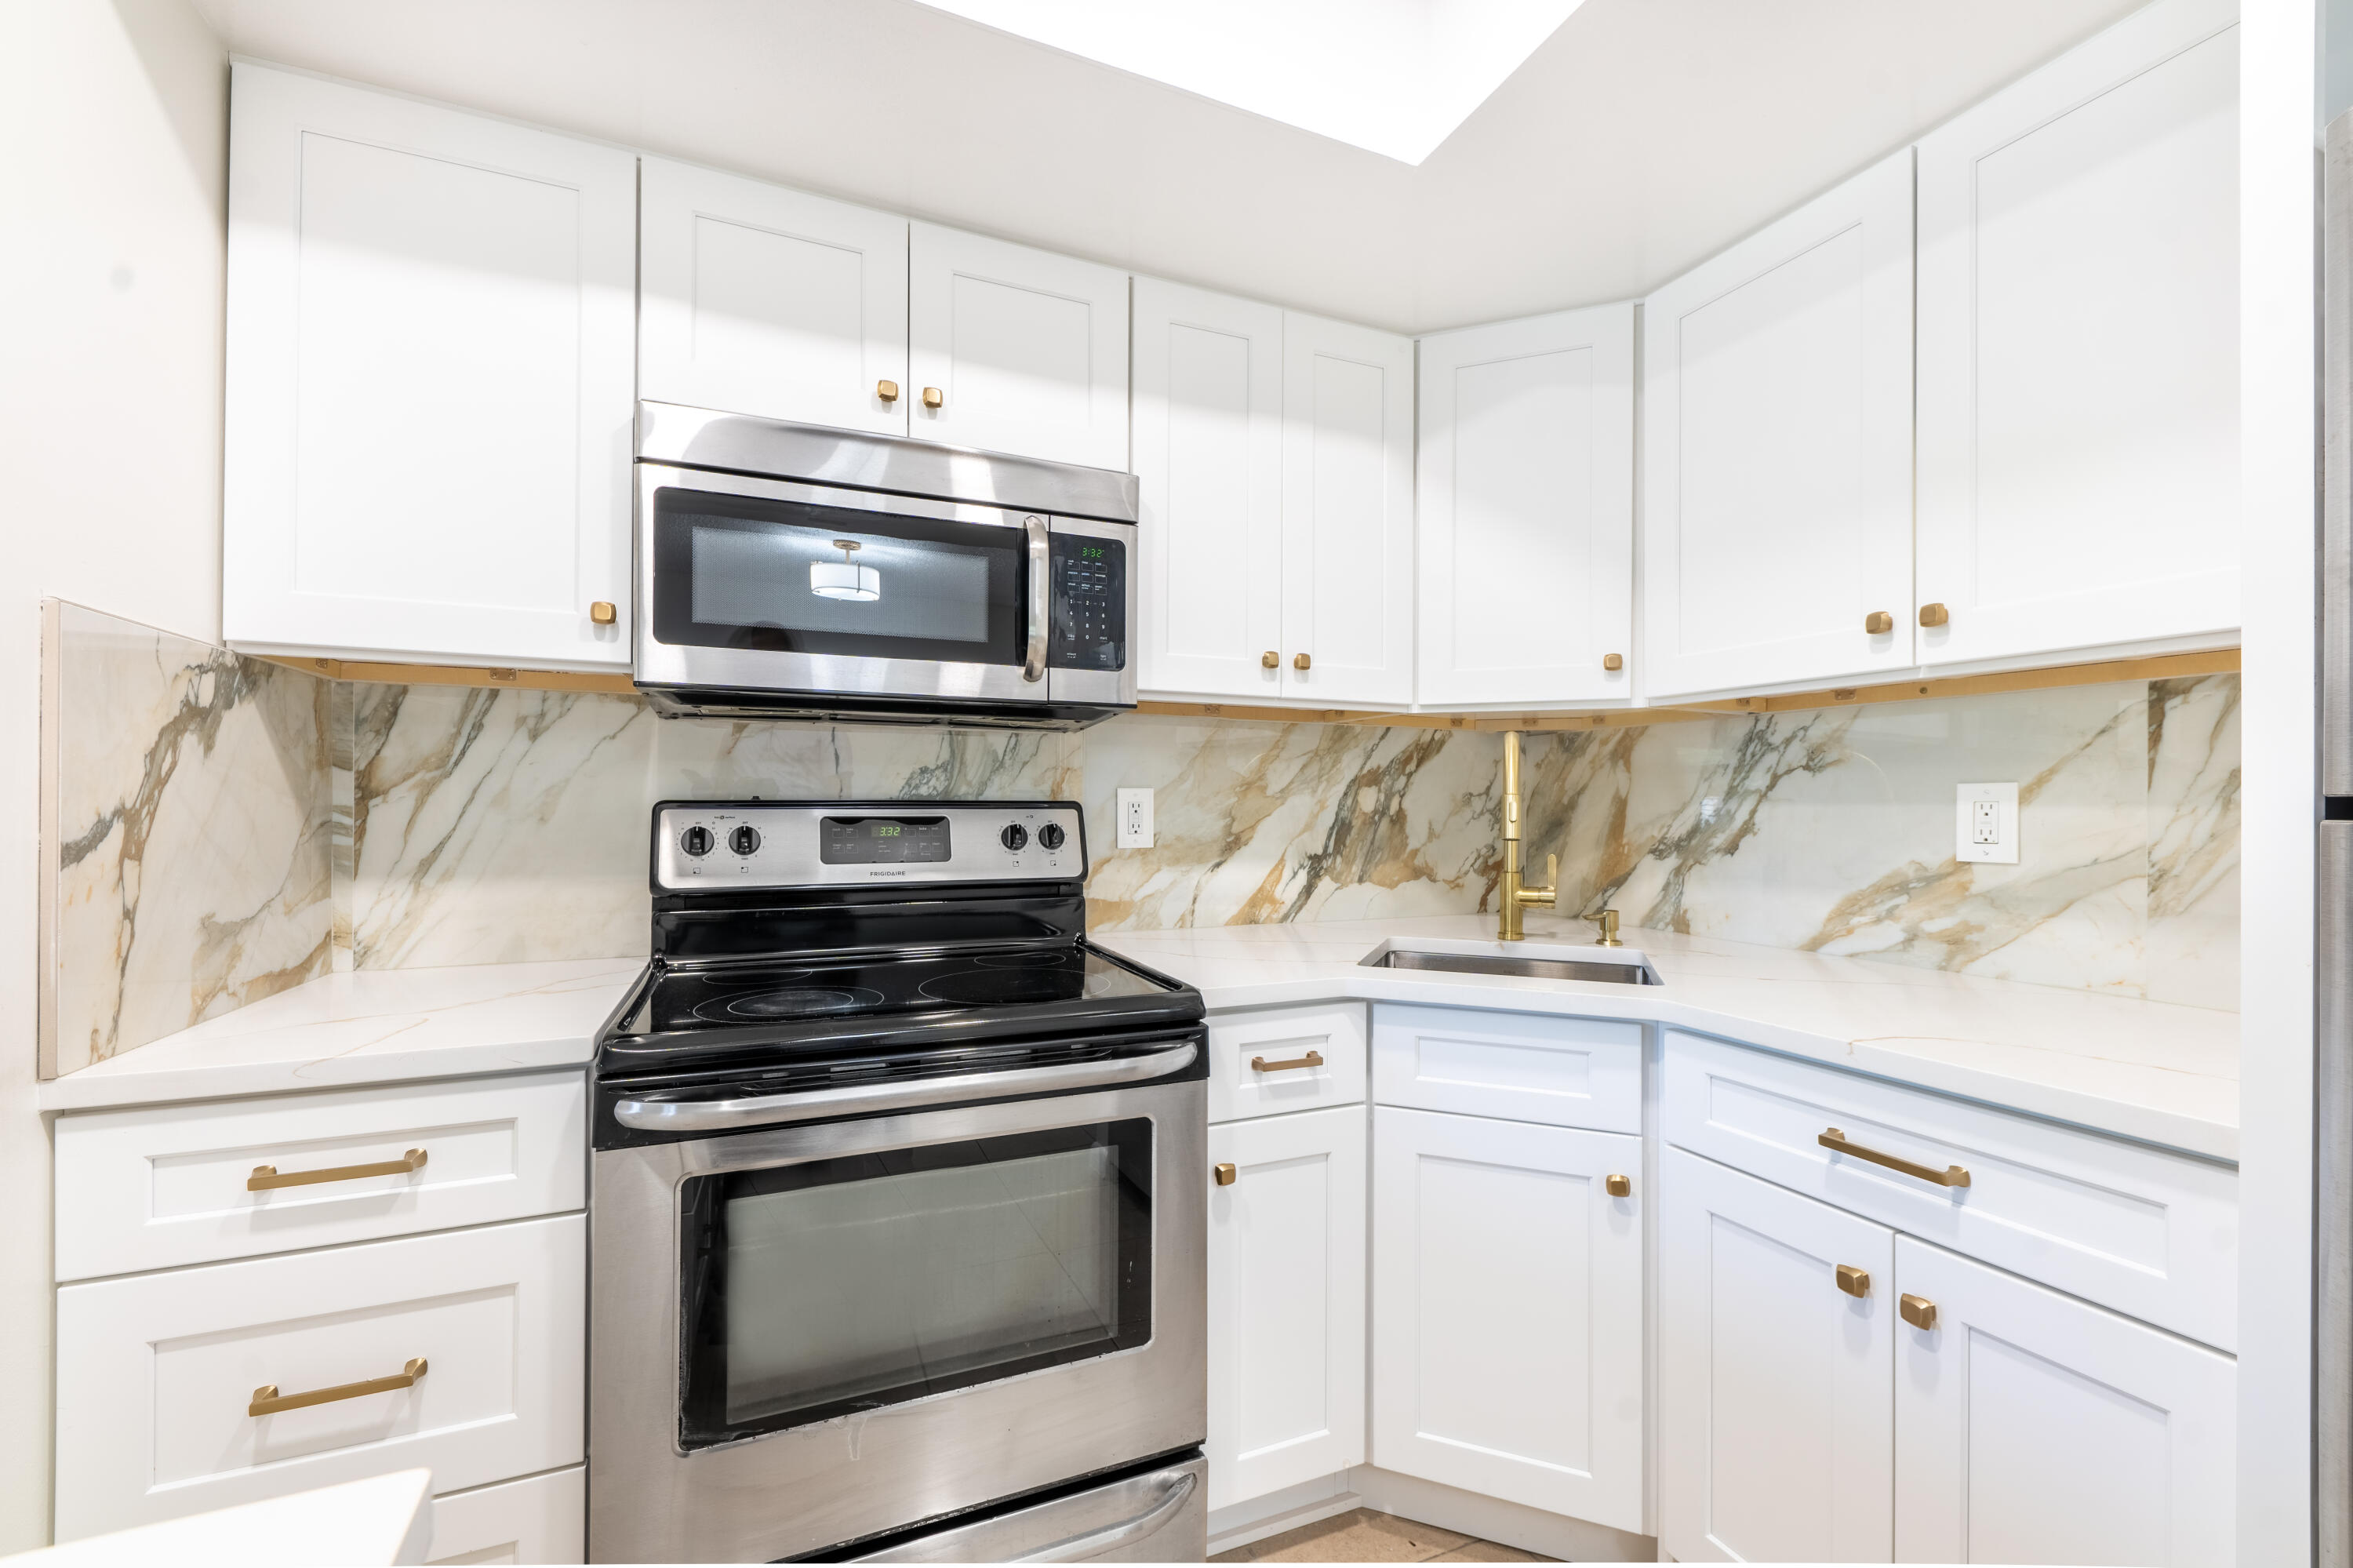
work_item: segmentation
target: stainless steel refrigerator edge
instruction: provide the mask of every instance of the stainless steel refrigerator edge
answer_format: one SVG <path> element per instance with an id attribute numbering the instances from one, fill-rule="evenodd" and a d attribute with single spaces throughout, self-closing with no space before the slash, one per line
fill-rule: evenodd
<path id="1" fill-rule="evenodd" d="M 2315 1542 L 2316 1562 L 2333 1568 L 2353 1568 L 2353 818 L 2337 815 L 2353 806 L 2353 111 L 2328 124 L 2323 154 L 2322 438 L 2320 516 L 2320 793 L 2328 806 L 2317 826 L 2315 1041 L 2316 1186 L 2315 1198 Z"/>

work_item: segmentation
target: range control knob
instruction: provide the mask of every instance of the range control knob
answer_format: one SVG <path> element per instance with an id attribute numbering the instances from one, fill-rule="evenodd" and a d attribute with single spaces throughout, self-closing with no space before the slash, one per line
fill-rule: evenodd
<path id="1" fill-rule="evenodd" d="M 713 848 L 713 836 L 707 827 L 696 825 L 686 829 L 680 840 L 681 850 L 690 856 L 700 857 L 707 854 Z"/>
<path id="2" fill-rule="evenodd" d="M 1064 844 L 1067 836 L 1064 829 L 1057 823 L 1050 822 L 1041 826 L 1038 835 L 1039 843 L 1047 850 L 1058 850 Z"/>
<path id="3" fill-rule="evenodd" d="M 1008 851 L 1018 851 L 1025 847 L 1029 841 L 1029 833 L 1023 826 L 1017 823 L 1008 825 L 999 833 L 1000 841 Z"/>
<path id="4" fill-rule="evenodd" d="M 729 843 L 733 852 L 740 855 L 748 856 L 757 850 L 761 842 L 761 836 L 754 827 L 747 824 L 736 827 L 730 835 Z"/>

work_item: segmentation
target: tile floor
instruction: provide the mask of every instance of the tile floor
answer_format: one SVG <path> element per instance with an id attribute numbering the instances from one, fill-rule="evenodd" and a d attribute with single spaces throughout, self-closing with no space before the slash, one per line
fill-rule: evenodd
<path id="1" fill-rule="evenodd" d="M 1211 1563 L 1531 1563 L 1553 1561 L 1530 1552 L 1391 1515 L 1359 1509 L 1278 1534 L 1212 1557 Z"/>

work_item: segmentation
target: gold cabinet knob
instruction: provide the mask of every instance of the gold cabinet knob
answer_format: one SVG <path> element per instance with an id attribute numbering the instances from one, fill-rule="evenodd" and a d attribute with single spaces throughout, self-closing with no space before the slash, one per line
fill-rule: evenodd
<path id="1" fill-rule="evenodd" d="M 1842 1264 L 1835 1266 L 1835 1278 L 1837 1287 L 1841 1292 L 1859 1298 L 1867 1297 L 1870 1289 L 1871 1277 L 1867 1270 Z"/>
<path id="2" fill-rule="evenodd" d="M 1237 1166 L 1230 1162 L 1219 1162 L 1213 1168 L 1215 1183 L 1220 1186 L 1230 1186 L 1237 1181 Z"/>
<path id="3" fill-rule="evenodd" d="M 901 389 L 897 382 L 888 379 L 880 379 L 876 385 L 876 397 L 885 404 L 894 403 L 901 396 Z"/>
<path id="4" fill-rule="evenodd" d="M 1622 670 L 1624 663 L 1623 654 L 1612 652 L 1603 655 L 1602 666 L 1606 672 L 1617 672 Z"/>
<path id="5" fill-rule="evenodd" d="M 1311 667 L 1312 661 L 1309 654 L 1303 652 L 1295 655 L 1293 661 L 1293 665 L 1295 670 L 1302 672 L 1307 672 Z"/>
<path id="6" fill-rule="evenodd" d="M 1608 1195 L 1614 1198 L 1629 1197 L 1631 1192 L 1630 1178 L 1622 1174 L 1609 1174 L 1605 1180 L 1605 1190 Z"/>
<path id="7" fill-rule="evenodd" d="M 922 399 L 923 406 L 928 408 L 936 410 L 944 406 L 944 398 L 943 390 L 934 387 L 927 387 L 923 389 Z"/>
<path id="8" fill-rule="evenodd" d="M 1905 1321 L 1922 1330 L 1934 1330 L 1937 1322 L 1937 1308 L 1933 1300 L 1905 1292 L 1899 1298 L 1899 1312 Z"/>
<path id="9" fill-rule="evenodd" d="M 1883 610 L 1870 612 L 1866 615 L 1864 623 L 1867 633 L 1874 635 L 1891 632 L 1894 625 L 1894 619 L 1891 613 Z"/>
<path id="10" fill-rule="evenodd" d="M 1943 603 L 1930 603 L 1922 606 L 1918 612 L 1918 624 L 1926 629 L 1946 625 L 1949 620 L 1949 612 Z"/>
<path id="11" fill-rule="evenodd" d="M 593 624 L 602 626 L 616 624 L 617 613 L 616 605 L 613 601 L 596 600 L 590 605 L 590 618 Z"/>
<path id="12" fill-rule="evenodd" d="M 1275 651 L 1270 650 L 1263 652 L 1261 656 L 1261 667 L 1271 670 L 1278 668 L 1280 663 L 1279 653 Z"/>

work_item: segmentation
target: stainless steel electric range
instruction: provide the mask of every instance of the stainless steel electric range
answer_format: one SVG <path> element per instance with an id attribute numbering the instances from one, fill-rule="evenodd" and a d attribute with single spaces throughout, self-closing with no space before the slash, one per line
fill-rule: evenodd
<path id="1" fill-rule="evenodd" d="M 653 813 L 653 959 L 606 1031 L 595 1070 L 589 1556 L 598 1562 L 1198 1560 L 1205 1543 L 1205 1039 L 1199 994 L 1085 942 L 1083 817 L 1075 803 L 664 802 Z"/>

